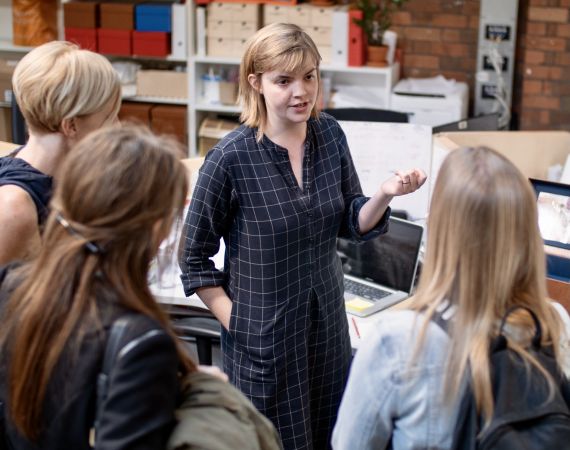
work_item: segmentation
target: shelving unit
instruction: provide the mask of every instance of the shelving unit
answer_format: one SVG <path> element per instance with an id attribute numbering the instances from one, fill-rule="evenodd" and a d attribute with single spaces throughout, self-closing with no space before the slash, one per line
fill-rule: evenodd
<path id="1" fill-rule="evenodd" d="M 196 6 L 194 0 L 190 0 L 186 2 L 188 54 L 187 58 L 174 58 L 170 56 L 165 58 L 139 57 L 123 57 L 107 56 L 111 61 L 117 60 L 150 61 L 160 63 L 170 67 L 177 65 L 186 65 L 189 99 L 175 99 L 137 96 L 127 88 L 123 95 L 124 100 L 131 102 L 148 102 L 160 104 L 179 105 L 187 105 L 188 147 L 189 156 L 196 156 L 198 152 L 198 132 L 200 124 L 205 117 L 219 114 L 221 115 L 237 117 L 242 109 L 237 105 L 208 104 L 201 100 L 202 82 L 202 76 L 212 68 L 216 71 L 223 69 L 237 68 L 240 62 L 240 58 L 231 58 L 200 56 L 196 55 L 195 48 L 195 10 Z M 332 87 L 340 85 L 357 85 L 368 88 L 370 92 L 374 91 L 378 96 L 376 108 L 389 109 L 390 90 L 398 80 L 399 72 L 399 64 L 385 68 L 359 67 L 344 67 L 325 65 L 321 67 L 322 78 L 330 78 Z M 30 51 L 33 47 L 23 47 L 11 45 L 10 37 L 0 33 L 0 57 L 17 57 Z M 11 13 L 9 0 L 0 0 L 0 10 L 3 14 Z"/>

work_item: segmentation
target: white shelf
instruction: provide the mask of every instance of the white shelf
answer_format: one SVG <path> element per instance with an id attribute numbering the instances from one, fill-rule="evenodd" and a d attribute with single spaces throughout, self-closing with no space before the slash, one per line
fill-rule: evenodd
<path id="1" fill-rule="evenodd" d="M 241 113 L 241 107 L 232 105 L 212 104 L 213 105 L 207 104 L 197 104 L 194 106 L 194 110 L 207 112 L 230 113 Z"/>
<path id="2" fill-rule="evenodd" d="M 0 101 L 0 107 L 2 107 L 6 108 L 11 107 L 11 103 L 9 102 L 4 101 Z"/>
<path id="3" fill-rule="evenodd" d="M 189 104 L 187 99 L 170 98 L 164 97 L 142 96 L 125 96 L 121 98 L 123 101 L 138 102 L 158 103 L 162 104 L 181 105 L 185 106 Z"/>
<path id="4" fill-rule="evenodd" d="M 213 64 L 236 65 L 240 64 L 241 60 L 240 58 L 226 57 L 199 56 L 194 56 L 193 59 L 195 63 Z"/>
<path id="5" fill-rule="evenodd" d="M 0 52 L 6 52 L 23 53 L 27 53 L 30 51 L 36 47 L 26 46 L 20 46 L 14 45 L 11 41 L 2 39 L 0 39 Z"/>

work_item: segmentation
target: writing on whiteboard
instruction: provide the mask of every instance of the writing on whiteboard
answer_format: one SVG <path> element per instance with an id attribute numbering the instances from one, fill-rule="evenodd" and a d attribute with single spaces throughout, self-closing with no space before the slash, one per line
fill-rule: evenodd
<path id="1" fill-rule="evenodd" d="M 346 136 L 351 154 L 365 195 L 372 196 L 378 189 L 383 181 L 393 176 L 393 171 L 419 168 L 425 171 L 428 176 L 426 184 L 417 191 L 411 194 L 394 198 L 391 203 L 391 208 L 406 210 L 412 219 L 422 219 L 427 215 L 429 199 L 432 143 L 432 129 L 428 126 L 415 124 L 367 122 L 338 121 Z"/>

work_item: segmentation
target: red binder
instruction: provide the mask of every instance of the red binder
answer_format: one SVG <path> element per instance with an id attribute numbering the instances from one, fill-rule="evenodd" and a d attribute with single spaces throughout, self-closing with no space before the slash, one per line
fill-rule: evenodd
<path id="1" fill-rule="evenodd" d="M 354 19 L 362 19 L 364 13 L 360 10 L 349 10 L 349 34 L 348 63 L 349 66 L 361 66 L 365 64 L 365 44 L 364 33 L 361 27 L 354 23 Z"/>

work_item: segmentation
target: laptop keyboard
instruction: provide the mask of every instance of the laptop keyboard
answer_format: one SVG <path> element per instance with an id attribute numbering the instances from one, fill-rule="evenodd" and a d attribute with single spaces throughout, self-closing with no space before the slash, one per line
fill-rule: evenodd
<path id="1" fill-rule="evenodd" d="M 382 289 L 373 287 L 368 285 L 356 282 L 345 278 L 344 283 L 345 291 L 370 300 L 375 301 L 388 296 L 393 293 Z"/>

